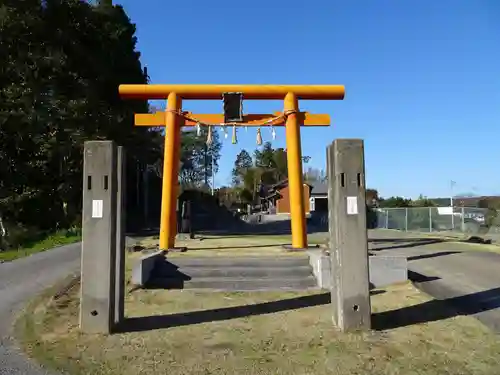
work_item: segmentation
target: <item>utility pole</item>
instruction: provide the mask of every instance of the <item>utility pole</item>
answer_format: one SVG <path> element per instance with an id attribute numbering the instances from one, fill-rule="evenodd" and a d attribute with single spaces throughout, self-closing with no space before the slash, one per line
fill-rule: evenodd
<path id="1" fill-rule="evenodd" d="M 454 186 L 456 183 L 454 180 L 450 181 L 450 197 L 451 215 L 452 215 L 451 218 L 452 230 L 456 229 L 455 228 L 454 221 L 455 223 L 454 216 L 454 209 L 453 190 Z"/>

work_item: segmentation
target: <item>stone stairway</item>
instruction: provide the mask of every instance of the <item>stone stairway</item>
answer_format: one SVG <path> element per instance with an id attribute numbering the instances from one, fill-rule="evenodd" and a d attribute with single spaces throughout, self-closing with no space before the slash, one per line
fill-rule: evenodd
<path id="1" fill-rule="evenodd" d="M 261 291 L 284 290 L 305 290 L 318 288 L 307 256 L 275 257 L 198 257 L 186 256 L 167 259 L 155 268 L 154 276 L 149 283 L 149 287 L 172 289 L 197 289 L 227 291 Z"/>

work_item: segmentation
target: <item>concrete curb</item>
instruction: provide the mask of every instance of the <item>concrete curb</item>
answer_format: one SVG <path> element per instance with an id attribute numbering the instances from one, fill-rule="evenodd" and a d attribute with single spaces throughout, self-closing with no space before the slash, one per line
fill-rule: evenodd
<path id="1" fill-rule="evenodd" d="M 131 282 L 133 286 L 139 287 L 143 287 L 150 281 L 153 276 L 154 269 L 155 269 L 159 261 L 165 260 L 166 251 L 160 250 L 143 256 L 137 260 L 133 266 L 132 271 L 132 275 Z"/>
<path id="2" fill-rule="evenodd" d="M 408 281 L 408 262 L 406 256 L 369 256 L 369 269 L 370 283 L 373 288 L 384 287 L 390 285 Z M 325 289 L 331 289 L 331 267 L 330 256 L 323 250 L 311 250 L 306 253 L 309 255 L 309 262 L 313 270 L 313 273 L 317 281 L 318 287 Z"/>

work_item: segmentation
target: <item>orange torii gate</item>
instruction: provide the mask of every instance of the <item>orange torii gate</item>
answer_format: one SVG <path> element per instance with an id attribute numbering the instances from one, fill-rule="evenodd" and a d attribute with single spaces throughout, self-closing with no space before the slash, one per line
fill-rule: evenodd
<path id="1" fill-rule="evenodd" d="M 135 126 L 166 126 L 163 169 L 161 219 L 159 249 L 166 250 L 174 248 L 176 232 L 176 207 L 180 152 L 180 132 L 182 126 L 208 126 L 208 143 L 211 138 L 212 127 L 233 127 L 233 143 L 235 143 L 236 127 L 247 126 L 258 127 L 257 134 L 260 138 L 260 126 L 286 126 L 286 139 L 292 237 L 292 248 L 297 249 L 307 248 L 307 237 L 303 188 L 302 159 L 300 136 L 300 126 L 330 126 L 330 119 L 328 114 L 310 114 L 306 112 L 299 112 L 298 100 L 343 100 L 346 89 L 341 85 L 161 85 L 125 84 L 119 86 L 119 95 L 125 99 L 167 99 L 167 111 L 150 114 L 135 114 Z M 229 121 L 225 107 L 224 114 L 200 114 L 196 115 L 182 111 L 182 100 L 224 100 L 231 96 L 238 96 L 239 114 Z M 284 109 L 282 113 L 269 114 L 254 114 L 242 115 L 242 100 L 284 100 Z"/>

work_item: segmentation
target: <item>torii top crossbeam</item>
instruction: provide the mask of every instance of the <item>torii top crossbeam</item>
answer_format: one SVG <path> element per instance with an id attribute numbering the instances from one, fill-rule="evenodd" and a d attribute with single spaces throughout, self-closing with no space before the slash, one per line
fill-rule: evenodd
<path id="1" fill-rule="evenodd" d="M 316 115 L 299 111 L 299 100 L 344 100 L 345 90 L 343 85 L 212 85 L 200 84 L 185 85 L 171 84 L 163 85 L 123 84 L 119 87 L 119 94 L 124 99 L 167 99 L 167 107 L 164 113 L 146 114 L 136 114 L 135 125 L 144 126 L 166 126 L 162 186 L 162 202 L 160 232 L 160 249 L 167 250 L 175 246 L 176 224 L 176 208 L 178 168 L 180 157 L 180 130 L 183 125 L 208 125 L 209 135 L 213 126 L 230 124 L 235 132 L 236 126 L 257 126 L 260 136 L 260 126 L 284 125 L 286 133 L 289 191 L 292 237 L 292 248 L 297 249 L 307 249 L 307 234 L 305 216 L 305 207 L 308 202 L 304 202 L 300 132 L 300 126 L 329 126 L 329 115 Z M 225 106 L 229 94 L 239 99 L 239 108 L 238 117 L 226 116 L 227 112 L 225 107 L 223 116 L 219 114 L 190 116 L 188 112 L 182 111 L 182 100 L 222 100 Z M 256 114 L 242 114 L 242 100 L 283 100 L 283 111 L 275 116 Z M 239 119 L 227 121 L 226 117 Z"/>
<path id="2" fill-rule="evenodd" d="M 344 85 L 206 85 L 202 84 L 190 85 L 181 85 L 171 84 L 167 85 L 159 84 L 123 84 L 119 86 L 119 93 L 122 98 L 127 99 L 166 99 L 170 93 L 176 93 L 180 98 L 184 99 L 205 100 L 216 99 L 221 100 L 223 93 L 234 92 L 242 93 L 245 100 L 251 99 L 258 100 L 283 100 L 288 93 L 293 93 L 297 99 L 308 100 L 340 100 L 344 99 L 345 89 Z"/>

